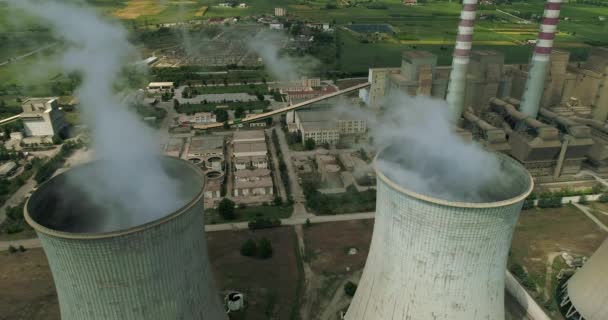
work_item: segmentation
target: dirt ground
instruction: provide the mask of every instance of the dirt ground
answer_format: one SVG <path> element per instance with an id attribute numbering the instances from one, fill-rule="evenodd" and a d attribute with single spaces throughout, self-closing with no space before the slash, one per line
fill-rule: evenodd
<path id="1" fill-rule="evenodd" d="M 598 248 L 602 241 L 606 238 L 607 234 L 599 229 L 589 218 L 576 208 L 571 206 L 557 209 L 527 210 L 522 212 L 513 238 L 510 261 L 519 261 L 531 273 L 544 274 L 546 269 L 546 257 L 551 253 L 565 251 L 570 253 L 589 256 Z"/>
<path id="2" fill-rule="evenodd" d="M 127 7 L 119 9 L 114 12 L 114 16 L 123 19 L 135 19 L 143 15 L 155 15 L 160 13 L 165 7 L 165 6 L 157 1 L 145 0 L 131 0 L 127 2 Z"/>
<path id="3" fill-rule="evenodd" d="M 351 271 L 361 270 L 364 267 L 367 256 L 373 230 L 373 220 L 359 220 L 357 221 L 333 222 L 329 223 L 315 224 L 308 228 L 304 228 L 306 251 L 305 259 L 309 259 L 313 271 L 318 274 L 327 273 L 331 274 L 348 273 L 347 268 Z M 359 253 L 352 255 L 347 254 L 350 248 L 356 248 Z"/>
<path id="4" fill-rule="evenodd" d="M 207 234 L 210 258 L 214 272 L 217 286 L 220 291 L 233 290 L 245 293 L 248 306 L 245 315 L 231 317 L 231 319 L 243 319 L 246 315 L 246 320 L 289 319 L 296 299 L 296 290 L 298 278 L 298 271 L 296 253 L 296 240 L 292 226 L 273 229 L 252 231 L 238 231 L 215 232 Z M 273 246 L 274 253 L 272 259 L 262 260 L 241 256 L 240 247 L 249 238 L 257 239 L 264 237 L 269 239 Z"/>
<path id="5" fill-rule="evenodd" d="M 608 204 L 595 202 L 591 204 L 592 211 L 591 211 L 603 224 L 608 226 Z"/>
<path id="6" fill-rule="evenodd" d="M 0 287 L 2 291 L 0 295 L 0 320 L 60 320 L 57 298 L 51 273 L 45 256 L 42 249 L 31 249 L 22 253 L 16 253 L 0 252 Z"/>

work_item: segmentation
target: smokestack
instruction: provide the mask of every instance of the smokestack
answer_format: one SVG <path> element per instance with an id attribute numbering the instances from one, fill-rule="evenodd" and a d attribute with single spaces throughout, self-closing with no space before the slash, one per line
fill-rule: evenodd
<path id="1" fill-rule="evenodd" d="M 49 262 L 57 292 L 62 320 L 92 320 L 125 319 L 136 320 L 165 319 L 222 320 L 227 319 L 213 282 L 204 232 L 203 193 L 204 178 L 200 170 L 186 161 L 165 157 L 160 160 L 168 175 L 179 180 L 177 190 L 184 199 L 177 210 L 166 212 L 158 219 L 142 224 L 130 219 L 135 213 L 98 201 L 72 180 L 77 175 L 92 177 L 91 184 L 100 183 L 91 173 L 99 169 L 100 161 L 80 166 L 55 177 L 42 185 L 30 198 L 25 207 L 24 217 L 37 233 Z M 123 221 L 123 223 L 107 223 L 110 221 Z"/>
<path id="2" fill-rule="evenodd" d="M 464 0 L 461 15 L 461 19 L 458 28 L 458 32 L 456 44 L 453 56 L 452 70 L 450 76 L 447 95 L 446 99 L 450 109 L 453 123 L 461 117 L 464 107 L 464 101 L 466 82 L 467 68 L 469 63 L 472 44 L 472 40 L 474 28 L 474 23 L 476 15 L 477 0 Z"/>
<path id="3" fill-rule="evenodd" d="M 448 198 L 431 190 L 422 190 L 414 185 L 412 177 L 399 183 L 395 172 L 381 168 L 382 161 L 394 161 L 393 155 L 405 146 L 399 144 L 380 153 L 376 160 L 377 184 L 377 198 L 376 217 L 371 245 L 363 274 L 356 293 L 346 315 L 345 320 L 378 320 L 387 319 L 398 320 L 423 319 L 446 320 L 505 319 L 504 300 L 506 264 L 513 232 L 524 200 L 532 191 L 533 183 L 530 174 L 515 160 L 503 155 L 497 155 L 499 166 L 493 173 L 497 175 L 479 187 L 479 197 L 461 196 L 457 184 L 448 183 L 453 196 Z M 435 165 L 429 165 L 427 174 L 438 173 L 433 178 L 438 185 L 445 185 L 449 180 L 450 173 Z M 408 153 L 400 161 L 399 167 L 406 169 L 416 165 L 412 154 Z M 429 158 L 428 163 L 436 163 L 438 159 Z M 505 184 L 504 178 L 512 179 Z"/>
<path id="4" fill-rule="evenodd" d="M 536 118 L 540 107 L 540 103 L 543 93 L 547 74 L 550 62 L 550 57 L 557 28 L 562 0 L 548 0 L 546 4 L 540 29 L 536 45 L 532 59 L 524 94 L 523 96 L 520 110 L 529 117 Z"/>

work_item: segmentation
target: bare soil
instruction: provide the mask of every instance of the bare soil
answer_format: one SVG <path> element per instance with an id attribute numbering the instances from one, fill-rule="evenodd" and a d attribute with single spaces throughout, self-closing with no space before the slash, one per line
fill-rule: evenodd
<path id="1" fill-rule="evenodd" d="M 207 233 L 210 258 L 214 272 L 217 286 L 220 291 L 233 290 L 245 293 L 248 306 L 244 315 L 236 315 L 230 319 L 262 320 L 273 319 L 289 319 L 297 299 L 296 286 L 298 279 L 298 274 L 296 252 L 296 238 L 292 227 L 283 227 L 273 229 L 250 231 L 231 231 Z M 257 239 L 265 237 L 271 241 L 274 253 L 272 258 L 265 260 L 241 256 L 240 251 L 241 246 L 248 238 Z"/>
<path id="2" fill-rule="evenodd" d="M 0 320 L 59 320 L 60 316 L 57 298 L 53 280 L 46 257 L 42 249 L 31 249 L 24 252 L 16 253 L 0 252 L 0 287 L 2 291 L 0 295 Z"/>

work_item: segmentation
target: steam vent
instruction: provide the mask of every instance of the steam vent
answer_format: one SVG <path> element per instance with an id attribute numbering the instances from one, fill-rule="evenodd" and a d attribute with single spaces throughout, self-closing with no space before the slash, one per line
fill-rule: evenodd
<path id="1" fill-rule="evenodd" d="M 169 212 L 162 218 L 140 225 L 123 225 L 115 230 L 107 230 L 106 219 L 112 221 L 118 213 L 100 207 L 70 181 L 75 175 L 96 171 L 96 163 L 84 165 L 57 176 L 41 186 L 26 204 L 25 219 L 37 232 L 49 262 L 57 290 L 62 320 L 94 320 L 121 319 L 136 320 L 199 319 L 222 320 L 227 319 L 215 288 L 208 258 L 204 230 L 202 192 L 204 181 L 202 173 L 188 163 L 177 159 L 163 158 L 163 166 L 167 173 L 179 181 L 178 189 L 185 200 L 182 208 L 174 212 Z"/>
<path id="2" fill-rule="evenodd" d="M 345 318 L 347 320 L 379 320 L 383 319 L 402 320 L 505 320 L 504 299 L 506 263 L 513 232 L 524 200 L 533 189 L 532 177 L 519 163 L 505 156 L 499 156 L 500 168 L 495 180 L 484 185 L 477 199 L 462 198 L 462 202 L 444 200 L 432 195 L 417 193 L 407 186 L 399 185 L 391 177 L 392 172 L 382 172 L 377 162 L 393 152 L 384 151 L 376 158 L 377 186 L 377 208 L 371 247 L 360 283 Z M 401 161 L 403 167 L 407 166 L 407 161 Z"/>

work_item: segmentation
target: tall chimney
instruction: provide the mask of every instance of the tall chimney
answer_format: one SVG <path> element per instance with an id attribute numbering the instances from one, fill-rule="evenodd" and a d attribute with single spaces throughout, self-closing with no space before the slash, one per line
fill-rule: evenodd
<path id="1" fill-rule="evenodd" d="M 467 69 L 469 63 L 472 44 L 472 40 L 478 0 L 463 0 L 463 5 L 461 13 L 461 19 L 459 24 L 456 44 L 453 57 L 453 61 L 446 99 L 450 108 L 452 119 L 455 123 L 461 117 L 464 107 L 464 100 L 466 83 Z"/>
<path id="2" fill-rule="evenodd" d="M 547 74 L 550 63 L 550 57 L 559 19 L 560 9 L 561 5 L 564 0 L 547 0 L 537 42 L 532 59 L 524 94 L 522 99 L 521 108 L 521 112 L 532 118 L 536 118 L 540 107 L 540 103 L 543 93 Z"/>

